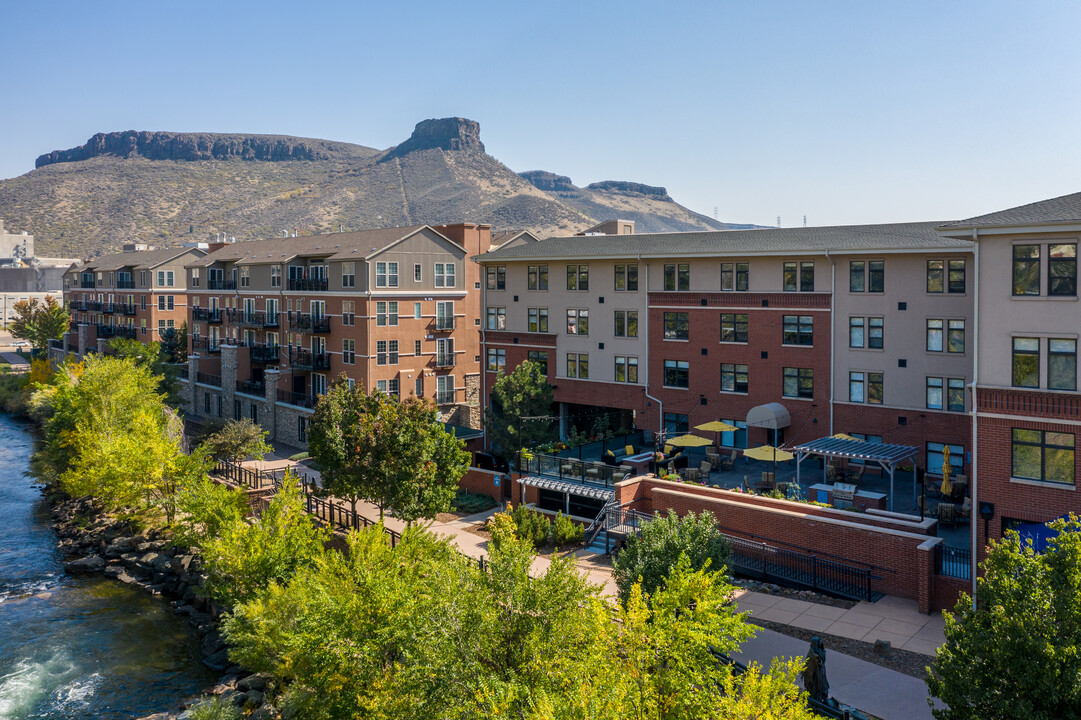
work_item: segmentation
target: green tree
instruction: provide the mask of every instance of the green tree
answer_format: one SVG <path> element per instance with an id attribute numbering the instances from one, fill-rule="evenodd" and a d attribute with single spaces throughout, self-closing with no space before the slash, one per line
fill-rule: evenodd
<path id="1" fill-rule="evenodd" d="M 14 318 L 8 327 L 13 336 L 29 341 L 35 349 L 46 349 L 49 339 L 58 339 L 66 332 L 70 322 L 70 317 L 63 305 L 50 295 L 46 295 L 42 303 L 35 299 L 19 301 L 12 306 Z"/>
<path id="2" fill-rule="evenodd" d="M 633 587 L 640 582 L 643 593 L 650 595 L 663 585 L 681 557 L 686 556 L 693 571 L 708 567 L 712 571 L 724 573 L 730 551 L 729 545 L 721 535 L 714 516 L 706 510 L 698 515 L 691 513 L 681 518 L 672 513 L 665 517 L 659 517 L 643 525 L 639 536 L 631 537 L 622 551 L 616 556 L 613 574 L 621 601 L 627 602 Z"/>
<path id="3" fill-rule="evenodd" d="M 1000 541 L 990 543 L 977 584 L 975 610 L 970 597 L 962 593 L 952 614 L 946 614 L 945 643 L 938 649 L 928 674 L 929 693 L 949 706 L 931 711 L 940 720 L 975 720 L 979 718 L 1024 719 L 1081 718 L 1081 568 L 1081 522 L 1072 514 L 1069 520 L 1057 520 L 1050 525 L 1060 533 L 1039 554 L 1014 531 L 1007 532 Z"/>
<path id="4" fill-rule="evenodd" d="M 143 343 L 137 340 L 125 338 L 117 338 L 110 340 L 109 345 L 115 357 L 131 359 L 138 364 L 145 367 L 158 378 L 158 391 L 165 396 L 165 401 L 170 405 L 175 407 L 180 404 L 178 373 L 177 369 L 167 358 L 163 352 L 162 346 L 159 342 Z"/>
<path id="5" fill-rule="evenodd" d="M 207 452 L 215 458 L 237 463 L 250 458 L 261 459 L 272 450 L 266 442 L 268 432 L 248 418 L 240 420 L 229 420 L 223 423 L 200 443 L 200 447 L 205 448 Z"/>
<path id="6" fill-rule="evenodd" d="M 162 354 L 166 362 L 171 363 L 179 363 L 184 362 L 187 358 L 188 351 L 187 344 L 187 329 L 186 320 L 177 328 L 167 328 L 160 333 Z"/>
<path id="7" fill-rule="evenodd" d="M 383 393 L 369 393 L 357 384 L 352 387 L 340 379 L 322 396 L 316 406 L 309 432 L 309 454 L 319 465 L 324 491 L 350 501 L 354 509 L 357 501 L 363 499 L 378 505 L 381 513 L 386 509 L 409 524 L 421 518 L 433 518 L 450 507 L 458 482 L 468 467 L 469 457 L 458 440 L 443 427 L 430 400 L 410 397 L 400 402 Z"/>
<path id="8" fill-rule="evenodd" d="M 514 457 L 519 449 L 531 447 L 554 437 L 550 421 L 526 420 L 521 418 L 532 418 L 550 415 L 553 401 L 552 388 L 538 363 L 525 361 L 508 374 L 501 373 L 493 386 L 491 393 L 494 409 L 486 410 L 484 420 L 494 453 L 507 460 Z"/>
<path id="9" fill-rule="evenodd" d="M 202 547 L 209 539 L 220 537 L 226 527 L 234 526 L 244 523 L 249 509 L 245 493 L 214 481 L 204 474 L 192 478 L 180 487 L 176 497 L 179 514 L 174 537 L 177 544 L 188 547 Z"/>

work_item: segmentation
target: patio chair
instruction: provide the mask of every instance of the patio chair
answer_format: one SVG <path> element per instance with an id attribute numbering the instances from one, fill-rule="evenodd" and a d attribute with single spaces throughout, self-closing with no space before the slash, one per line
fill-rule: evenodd
<path id="1" fill-rule="evenodd" d="M 699 467 L 699 471 L 702 476 L 708 478 L 712 470 L 712 464 L 707 461 L 703 461 Z"/>
<path id="2" fill-rule="evenodd" d="M 936 513 L 939 524 L 947 524 L 956 525 L 958 517 L 958 506 L 952 503 L 943 502 L 938 505 Z"/>
<path id="3" fill-rule="evenodd" d="M 859 465 L 857 469 L 846 474 L 846 482 L 856 484 L 860 482 L 866 470 L 866 464 L 862 465 Z"/>
<path id="4" fill-rule="evenodd" d="M 719 469 L 722 471 L 730 471 L 734 469 L 735 461 L 735 454 L 729 454 L 727 455 L 722 455 L 720 460 Z"/>
<path id="5" fill-rule="evenodd" d="M 963 502 L 957 512 L 957 520 L 960 522 L 968 522 L 971 518 L 972 501 L 971 498 L 966 496 Z"/>
<path id="6" fill-rule="evenodd" d="M 771 472 L 762 472 L 762 477 L 761 481 L 755 483 L 755 489 L 760 492 L 766 492 L 774 490 L 776 486 L 774 474 Z"/>
<path id="7" fill-rule="evenodd" d="M 682 476 L 684 480 L 689 481 L 699 481 L 700 475 L 699 469 L 694 468 L 688 468 L 683 471 Z"/>
<path id="8" fill-rule="evenodd" d="M 827 482 L 832 483 L 843 480 L 844 476 L 838 466 L 834 464 L 829 464 L 826 469 L 826 478 Z"/>
<path id="9" fill-rule="evenodd" d="M 706 458 L 706 462 L 710 463 L 712 467 L 713 466 L 719 466 L 721 461 L 721 455 L 717 451 L 709 449 L 705 454 Z"/>

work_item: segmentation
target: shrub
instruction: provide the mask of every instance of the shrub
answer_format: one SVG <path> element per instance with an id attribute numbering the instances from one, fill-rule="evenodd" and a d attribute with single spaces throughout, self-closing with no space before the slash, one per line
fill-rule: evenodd
<path id="1" fill-rule="evenodd" d="M 549 536 L 551 523 L 546 516 L 527 506 L 521 505 L 511 510 L 511 516 L 517 529 L 517 536 L 521 539 L 530 543 L 535 547 L 543 545 L 547 542 Z"/>
<path id="2" fill-rule="evenodd" d="M 242 713 L 240 708 L 231 702 L 220 697 L 215 697 L 190 708 L 187 714 L 188 720 L 240 720 Z"/>
<path id="3" fill-rule="evenodd" d="M 551 533 L 552 542 L 558 547 L 565 547 L 581 543 L 584 539 L 585 530 L 583 526 L 575 522 L 570 518 L 559 513 L 552 524 Z"/>
<path id="4" fill-rule="evenodd" d="M 452 512 L 460 512 L 471 514 L 483 512 L 497 506 L 499 503 L 489 496 L 484 494 L 472 493 L 465 490 L 459 489 L 455 493 L 455 498 L 450 508 Z"/>
<path id="5" fill-rule="evenodd" d="M 291 461 L 297 462 L 307 460 L 310 456 L 308 452 L 304 451 L 293 455 L 288 458 Z"/>

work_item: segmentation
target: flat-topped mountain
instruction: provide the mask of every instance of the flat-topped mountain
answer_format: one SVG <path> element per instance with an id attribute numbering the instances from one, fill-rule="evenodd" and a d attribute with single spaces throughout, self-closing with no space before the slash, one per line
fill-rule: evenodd
<path id="1" fill-rule="evenodd" d="M 464 118 L 422 120 L 403 143 L 383 151 L 350 143 L 275 135 L 130 131 L 94 134 L 83 146 L 41 154 L 33 171 L 0 182 L 0 214 L 9 226 L 33 233 L 41 255 L 93 256 L 135 241 L 167 244 L 211 240 L 220 232 L 240 240 L 279 236 L 284 231 L 321 232 L 423 223 L 486 222 L 498 229 L 528 229 L 542 236 L 573 233 L 613 217 L 635 220 L 640 232 L 732 228 L 680 206 L 661 188 L 631 182 L 608 181 L 577 188 L 568 178 L 544 171 L 516 174 L 485 151 L 478 123 Z"/>

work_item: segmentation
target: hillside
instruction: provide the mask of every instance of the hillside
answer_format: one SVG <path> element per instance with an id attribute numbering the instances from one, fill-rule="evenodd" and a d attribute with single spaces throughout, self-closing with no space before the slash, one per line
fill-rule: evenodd
<path id="1" fill-rule="evenodd" d="M 218 232 L 241 240 L 271 237 L 285 231 L 320 232 L 420 223 L 487 222 L 498 228 L 527 228 L 541 235 L 573 233 L 613 216 L 637 221 L 641 231 L 683 230 L 730 227 L 677 205 L 663 189 L 625 182 L 599 183 L 579 189 L 569 183 L 546 190 L 534 172 L 520 176 L 485 152 L 477 123 L 457 117 L 419 122 L 410 139 L 385 151 L 347 143 L 282 136 L 202 133 L 128 132 L 97 134 L 81 147 L 42 154 L 34 171 L 0 182 L 0 214 L 8 226 L 34 234 L 39 255 L 92 256 L 136 240 L 165 245 L 181 242 L 213 240 Z"/>

